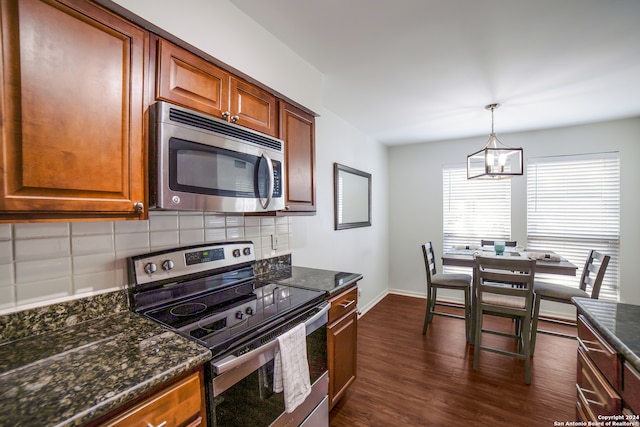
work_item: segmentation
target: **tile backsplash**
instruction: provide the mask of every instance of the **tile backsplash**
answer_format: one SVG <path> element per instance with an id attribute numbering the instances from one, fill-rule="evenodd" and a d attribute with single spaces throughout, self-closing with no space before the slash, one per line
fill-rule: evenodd
<path id="1" fill-rule="evenodd" d="M 147 221 L 120 221 L 0 224 L 0 315 L 44 305 L 98 294 L 124 288 L 126 281 L 126 258 L 151 251 L 193 244 L 235 240 L 252 240 L 255 246 L 256 259 L 261 259 L 290 254 L 291 222 L 289 217 L 248 217 L 230 214 L 164 211 L 153 211 Z M 276 249 L 272 248 L 272 236 L 276 236 Z"/>

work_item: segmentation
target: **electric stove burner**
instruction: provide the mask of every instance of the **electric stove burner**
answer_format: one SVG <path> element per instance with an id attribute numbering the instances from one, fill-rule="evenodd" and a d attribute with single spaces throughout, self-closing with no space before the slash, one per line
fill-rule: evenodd
<path id="1" fill-rule="evenodd" d="M 170 309 L 170 314 L 177 317 L 189 316 L 196 315 L 203 312 L 207 310 L 207 305 L 203 303 L 195 302 L 191 302 L 189 303 L 185 303 L 174 307 Z"/>

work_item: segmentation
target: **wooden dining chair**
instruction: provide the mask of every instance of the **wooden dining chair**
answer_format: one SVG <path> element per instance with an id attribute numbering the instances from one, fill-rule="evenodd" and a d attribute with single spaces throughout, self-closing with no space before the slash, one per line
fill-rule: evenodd
<path id="1" fill-rule="evenodd" d="M 481 247 L 488 246 L 494 246 L 494 240 L 489 240 L 481 239 Z M 517 245 L 517 241 L 505 241 L 505 246 L 508 247 L 516 247 Z"/>
<path id="2" fill-rule="evenodd" d="M 423 329 L 423 334 L 426 334 L 429 324 L 435 315 L 457 318 L 463 318 L 465 321 L 465 332 L 467 341 L 470 341 L 471 325 L 471 292 L 472 276 L 467 274 L 449 273 L 437 273 L 433 246 L 430 241 L 422 245 L 423 254 L 426 272 L 427 290 L 427 301 Z M 436 305 L 442 305 L 437 302 L 437 289 L 450 289 L 463 291 L 464 295 L 464 316 L 446 312 L 436 311 Z"/>
<path id="3" fill-rule="evenodd" d="M 534 321 L 533 328 L 537 332 L 538 322 L 538 318 L 541 300 L 544 300 L 567 304 L 573 304 L 570 298 L 579 297 L 598 299 L 600 290 L 607 267 L 611 257 L 595 250 L 591 250 L 583 269 L 578 287 L 573 287 L 549 282 L 535 281 L 534 286 L 535 299 L 534 306 Z M 534 335 L 532 341 L 532 355 L 534 353 L 536 340 Z M 575 338 L 575 336 L 556 333 L 551 334 L 571 338 Z M 547 331 L 539 331 L 545 333 Z"/>
<path id="4" fill-rule="evenodd" d="M 483 350 L 524 360 L 525 384 L 531 384 L 531 347 L 532 334 L 536 333 L 532 328 L 532 317 L 534 300 L 533 289 L 536 261 L 519 257 L 490 257 L 476 256 L 474 275 L 476 290 L 474 310 L 476 314 L 475 327 L 474 370 L 478 370 L 479 365 L 480 351 Z M 483 328 L 483 320 L 485 315 L 511 318 L 515 320 L 516 329 L 513 333 Z M 493 334 L 517 340 L 517 351 L 509 351 L 504 347 L 483 345 L 483 334 Z"/>

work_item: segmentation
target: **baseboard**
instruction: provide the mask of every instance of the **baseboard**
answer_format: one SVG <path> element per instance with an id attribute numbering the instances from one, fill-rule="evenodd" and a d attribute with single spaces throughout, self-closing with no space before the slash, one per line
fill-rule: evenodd
<path id="1" fill-rule="evenodd" d="M 380 294 L 372 301 L 370 303 L 363 307 L 359 307 L 358 311 L 359 313 L 359 318 L 363 316 L 365 314 L 376 305 L 385 297 L 390 293 L 387 289 Z"/>

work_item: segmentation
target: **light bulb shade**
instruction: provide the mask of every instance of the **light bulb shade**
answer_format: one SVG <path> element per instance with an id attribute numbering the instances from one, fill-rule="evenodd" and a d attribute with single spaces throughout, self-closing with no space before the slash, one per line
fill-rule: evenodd
<path id="1" fill-rule="evenodd" d="M 467 156 L 467 179 L 498 179 L 507 178 L 514 176 L 523 175 L 523 152 L 522 148 L 498 147 L 488 145 L 482 149 L 474 153 Z"/>

